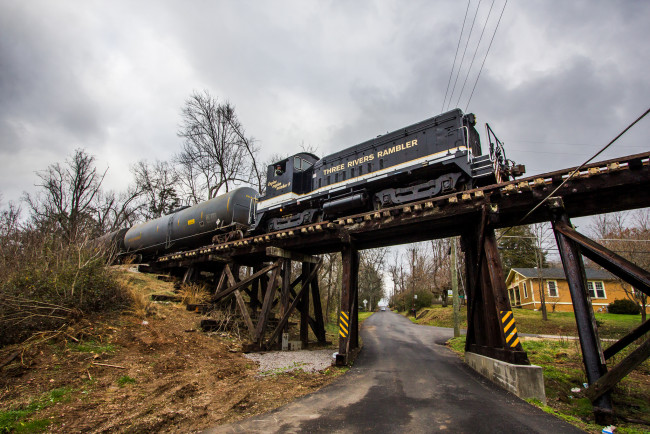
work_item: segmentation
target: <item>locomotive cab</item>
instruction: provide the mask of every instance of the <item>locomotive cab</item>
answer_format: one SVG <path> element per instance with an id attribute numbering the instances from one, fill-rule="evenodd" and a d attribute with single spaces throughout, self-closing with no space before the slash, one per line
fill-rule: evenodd
<path id="1" fill-rule="evenodd" d="M 298 195 L 309 193 L 312 189 L 313 165 L 319 159 L 315 155 L 308 153 L 300 153 L 268 166 L 267 174 L 266 195 L 259 201 L 263 201 L 280 196 L 292 193 Z"/>

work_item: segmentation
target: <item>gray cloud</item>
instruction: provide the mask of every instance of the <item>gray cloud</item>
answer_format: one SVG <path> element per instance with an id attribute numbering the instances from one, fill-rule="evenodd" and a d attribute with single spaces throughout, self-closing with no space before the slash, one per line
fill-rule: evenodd
<path id="1" fill-rule="evenodd" d="M 129 181 L 128 167 L 140 159 L 169 159 L 180 147 L 176 132 L 182 101 L 194 90 L 208 89 L 214 95 L 233 102 L 249 134 L 255 136 L 265 155 L 298 151 L 301 143 L 316 145 L 323 155 L 439 113 L 447 84 L 466 4 L 452 1 L 436 2 L 257 2 L 61 2 L 0 0 L 0 187 L 5 201 L 15 200 L 37 180 L 33 174 L 82 146 L 96 155 L 100 167 L 110 167 L 106 182 L 109 188 L 124 189 Z M 580 163 L 648 107 L 650 90 L 646 75 L 649 58 L 647 21 L 650 11 L 648 2 L 567 1 L 509 2 L 479 82 L 468 109 L 493 126 L 509 148 L 510 155 L 536 173 Z M 650 121 L 645 121 L 602 158 L 648 150 L 645 139 L 650 131 Z M 464 109 L 503 2 L 497 0 L 459 106 Z M 464 66 L 468 66 L 480 29 L 474 29 Z M 475 23 L 482 27 L 489 3 L 484 1 Z M 466 69 L 462 70 L 453 100 L 455 104 Z"/>

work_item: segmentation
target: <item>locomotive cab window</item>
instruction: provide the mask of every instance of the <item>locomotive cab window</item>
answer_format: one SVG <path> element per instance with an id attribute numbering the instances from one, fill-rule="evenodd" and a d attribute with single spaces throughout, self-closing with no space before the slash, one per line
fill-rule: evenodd
<path id="1" fill-rule="evenodd" d="M 287 160 L 284 160 L 284 161 L 276 163 L 274 166 L 274 175 L 277 176 L 282 176 L 286 171 Z"/>
<path id="2" fill-rule="evenodd" d="M 298 157 L 294 157 L 294 171 L 299 171 L 303 170 L 302 165 L 303 164 L 301 164 L 303 160 L 302 159 Z"/>

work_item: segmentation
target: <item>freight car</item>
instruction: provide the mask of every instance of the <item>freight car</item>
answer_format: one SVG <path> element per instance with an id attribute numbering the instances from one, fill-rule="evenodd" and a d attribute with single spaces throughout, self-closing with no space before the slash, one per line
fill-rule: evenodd
<path id="1" fill-rule="evenodd" d="M 320 159 L 311 153 L 299 153 L 270 165 L 267 172 L 266 194 L 261 198 L 253 188 L 243 187 L 191 207 L 182 208 L 171 214 L 133 227 L 124 232 L 117 232 L 106 235 L 124 254 L 137 255 L 142 259 L 242 237 L 246 233 L 261 233 L 290 228 L 337 216 L 406 203 L 446 193 L 499 182 L 523 174 L 523 166 L 518 166 L 506 159 L 503 147 L 487 124 L 486 128 L 490 149 L 488 154 L 483 155 L 479 135 L 475 128 L 476 117 L 456 109 L 364 142 Z"/>
<path id="2" fill-rule="evenodd" d="M 172 252 L 225 240 L 213 239 L 217 235 L 226 234 L 230 236 L 243 236 L 243 232 L 249 228 L 254 218 L 255 204 L 258 194 L 254 189 L 247 187 L 242 187 L 191 207 L 180 208 L 171 214 L 132 227 L 124 235 L 123 252 L 132 255 L 136 254 L 143 258 L 154 257 L 160 254 Z"/>

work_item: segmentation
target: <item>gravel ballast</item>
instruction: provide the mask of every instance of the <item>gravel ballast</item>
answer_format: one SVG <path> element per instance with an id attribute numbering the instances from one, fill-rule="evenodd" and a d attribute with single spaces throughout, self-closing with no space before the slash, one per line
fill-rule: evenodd
<path id="1" fill-rule="evenodd" d="M 263 353 L 254 353 L 244 354 L 245 357 L 258 363 L 259 367 L 258 369 L 261 375 L 271 375 L 283 372 L 288 372 L 301 369 L 306 372 L 315 372 L 324 370 L 331 366 L 332 360 L 333 349 L 307 351 L 309 350 L 292 351 L 275 351 Z"/>

